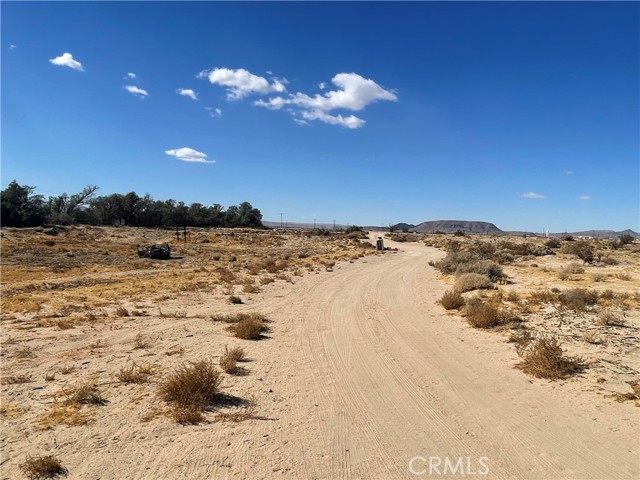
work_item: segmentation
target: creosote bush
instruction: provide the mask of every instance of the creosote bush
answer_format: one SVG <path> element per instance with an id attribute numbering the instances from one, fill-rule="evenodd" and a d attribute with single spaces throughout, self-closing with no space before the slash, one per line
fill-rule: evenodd
<path id="1" fill-rule="evenodd" d="M 465 305 L 465 300 L 461 293 L 454 291 L 448 291 L 443 294 L 440 300 L 441 305 L 447 310 L 453 310 L 461 308 Z"/>
<path id="2" fill-rule="evenodd" d="M 595 305 L 598 300 L 598 292 L 593 290 L 589 290 L 581 288 L 573 288 L 575 289 L 570 289 L 563 292 L 558 295 L 558 299 L 562 307 L 579 312 L 585 311 L 587 307 Z"/>
<path id="3" fill-rule="evenodd" d="M 458 292 L 465 292 L 480 289 L 489 289 L 493 287 L 491 280 L 485 275 L 477 273 L 464 273 L 457 276 L 453 289 Z"/>
<path id="4" fill-rule="evenodd" d="M 66 477 L 68 475 L 68 471 L 61 463 L 58 459 L 51 455 L 46 456 L 32 457 L 31 456 L 27 457 L 26 461 L 20 465 L 20 468 L 23 472 L 30 480 L 53 479 L 61 475 Z"/>
<path id="5" fill-rule="evenodd" d="M 455 271 L 456 275 L 467 273 L 475 273 L 485 275 L 493 282 L 496 282 L 504 278 L 504 273 L 502 267 L 496 263 L 490 260 L 478 260 L 470 262 L 458 264 Z"/>
<path id="6" fill-rule="evenodd" d="M 543 336 L 536 341 L 531 343 L 529 347 L 522 355 L 522 361 L 515 366 L 528 374 L 538 378 L 557 379 L 562 379 L 581 371 L 584 367 L 581 358 L 564 357 L 562 347 L 556 338 Z"/>

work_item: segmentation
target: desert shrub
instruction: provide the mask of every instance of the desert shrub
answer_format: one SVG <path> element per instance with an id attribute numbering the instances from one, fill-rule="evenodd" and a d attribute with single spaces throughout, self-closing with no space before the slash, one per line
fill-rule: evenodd
<path id="1" fill-rule="evenodd" d="M 66 405 L 83 405 L 87 404 L 100 405 L 105 405 L 109 402 L 104 398 L 94 382 L 85 382 L 77 385 L 69 391 L 63 389 L 63 393 L 67 396 Z"/>
<path id="2" fill-rule="evenodd" d="M 493 282 L 496 282 L 504 278 L 504 275 L 502 267 L 496 263 L 490 260 L 478 260 L 459 264 L 455 270 L 456 275 L 467 273 L 475 273 L 485 275 Z"/>
<path id="3" fill-rule="evenodd" d="M 10 376 L 2 377 L 0 380 L 0 384 L 2 385 L 6 385 L 19 384 L 28 383 L 32 380 L 30 376 L 22 375 L 17 375 L 15 376 Z"/>
<path id="4" fill-rule="evenodd" d="M 124 306 L 120 305 L 116 308 L 115 312 L 116 316 L 121 317 L 127 317 L 131 314 L 129 312 Z"/>
<path id="5" fill-rule="evenodd" d="M 243 286 L 243 292 L 248 293 L 257 293 L 261 290 L 257 286 L 251 283 L 245 283 Z"/>
<path id="6" fill-rule="evenodd" d="M 566 234 L 562 236 L 561 239 L 566 242 L 573 242 L 575 240 L 573 236 L 568 234 Z"/>
<path id="7" fill-rule="evenodd" d="M 596 304 L 598 300 L 598 292 L 593 290 L 589 290 L 581 288 L 573 288 L 565 291 L 559 294 L 558 297 L 559 302 L 562 307 L 576 311 L 585 311 L 588 307 Z"/>
<path id="8" fill-rule="evenodd" d="M 561 246 L 561 242 L 559 239 L 555 238 L 549 238 L 544 244 L 546 247 L 551 248 L 560 248 Z"/>
<path id="9" fill-rule="evenodd" d="M 601 273 L 592 273 L 590 276 L 590 278 L 592 282 L 605 282 L 607 278 L 606 275 L 605 275 Z"/>
<path id="10" fill-rule="evenodd" d="M 237 296 L 233 295 L 232 295 L 228 297 L 228 302 L 232 304 L 242 304 L 243 302 L 241 298 Z"/>
<path id="11" fill-rule="evenodd" d="M 591 263 L 594 259 L 594 248 L 589 242 L 585 241 L 576 241 L 564 244 L 561 248 L 561 253 L 571 254 L 575 255 L 586 263 Z"/>
<path id="12" fill-rule="evenodd" d="M 488 276 L 477 273 L 464 273 L 457 276 L 453 289 L 458 292 L 465 292 L 480 289 L 486 289 L 494 287 Z"/>
<path id="13" fill-rule="evenodd" d="M 599 310 L 597 316 L 598 321 L 601 325 L 606 326 L 612 326 L 621 325 L 624 323 L 621 318 L 617 315 L 612 310 L 607 308 L 602 308 L 604 309 Z"/>
<path id="14" fill-rule="evenodd" d="M 19 466 L 22 471 L 30 480 L 53 479 L 61 475 L 66 477 L 68 475 L 68 471 L 61 463 L 58 459 L 51 455 L 46 456 L 32 457 L 31 456 L 27 457 L 26 461 Z"/>
<path id="15" fill-rule="evenodd" d="M 455 231 L 453 235 L 456 236 L 466 236 L 466 233 L 463 231 L 459 229 Z"/>
<path id="16" fill-rule="evenodd" d="M 237 371 L 237 362 L 244 357 L 244 350 L 240 347 L 235 347 L 230 350 L 225 346 L 225 351 L 221 356 L 219 362 L 220 367 L 227 373 L 231 374 Z"/>
<path id="17" fill-rule="evenodd" d="M 585 271 L 584 267 L 576 263 L 571 263 L 564 267 L 569 274 L 581 274 L 585 272 Z"/>
<path id="18" fill-rule="evenodd" d="M 221 374 L 209 360 L 200 360 L 180 367 L 169 376 L 160 386 L 158 392 L 162 399 L 173 404 L 176 408 L 174 414 L 188 415 L 189 411 L 201 412 L 214 401 L 219 392 L 219 387 L 222 379 Z"/>
<path id="19" fill-rule="evenodd" d="M 528 349 L 523 353 L 522 360 L 515 366 L 524 372 L 537 378 L 558 379 L 565 378 L 582 370 L 583 364 L 582 360 L 578 358 L 573 358 L 564 356 L 562 347 L 556 338 L 543 336 L 536 341 L 531 343 Z"/>
<path id="20" fill-rule="evenodd" d="M 627 234 L 622 234 L 618 239 L 618 243 L 622 246 L 633 243 L 635 239 L 633 235 Z"/>
<path id="21" fill-rule="evenodd" d="M 630 281 L 632 280 L 632 276 L 626 272 L 618 272 L 620 273 L 616 273 L 615 277 L 618 279 L 625 281 Z"/>
<path id="22" fill-rule="evenodd" d="M 446 310 L 452 310 L 461 308 L 465 304 L 465 300 L 463 296 L 459 292 L 455 291 L 446 291 L 443 295 L 439 301 Z"/>
<path id="23" fill-rule="evenodd" d="M 248 340 L 256 340 L 261 339 L 263 333 L 268 331 L 269 329 L 264 320 L 261 316 L 248 316 L 248 317 L 230 325 L 227 329 L 237 338 Z"/>
<path id="24" fill-rule="evenodd" d="M 477 259 L 473 253 L 465 251 L 459 251 L 453 250 L 448 252 L 446 256 L 440 261 L 433 263 L 433 267 L 445 274 L 451 274 L 455 273 L 459 265 L 472 262 Z"/>
<path id="25" fill-rule="evenodd" d="M 150 347 L 150 344 L 144 336 L 140 333 L 138 333 L 135 338 L 134 341 L 133 349 L 146 349 Z"/>
<path id="26" fill-rule="evenodd" d="M 473 298 L 466 302 L 464 313 L 466 319 L 469 324 L 476 328 L 489 328 L 497 326 L 502 323 L 503 318 L 499 309 L 494 304 L 485 303 L 478 298 Z"/>

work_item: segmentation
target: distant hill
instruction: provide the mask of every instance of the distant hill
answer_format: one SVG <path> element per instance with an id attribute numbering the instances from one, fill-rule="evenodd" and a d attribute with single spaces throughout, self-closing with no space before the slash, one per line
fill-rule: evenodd
<path id="1" fill-rule="evenodd" d="M 443 232 L 446 233 L 454 233 L 457 231 L 461 231 L 470 234 L 490 234 L 494 235 L 499 234 L 504 234 L 504 232 L 491 223 L 479 221 L 444 220 L 443 220 L 436 221 L 428 221 L 408 229 L 412 232 L 425 233 Z"/>

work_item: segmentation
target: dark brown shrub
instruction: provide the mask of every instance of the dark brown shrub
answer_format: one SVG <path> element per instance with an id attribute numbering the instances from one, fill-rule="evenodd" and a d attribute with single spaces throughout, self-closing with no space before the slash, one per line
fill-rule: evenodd
<path id="1" fill-rule="evenodd" d="M 66 476 L 68 475 L 68 471 L 61 463 L 58 459 L 51 455 L 35 457 L 27 457 L 26 461 L 20 465 L 20 468 L 23 472 L 30 480 L 53 479 L 61 475 Z"/>
<path id="2" fill-rule="evenodd" d="M 522 361 L 515 366 L 528 374 L 538 378 L 557 379 L 563 379 L 582 370 L 584 367 L 582 360 L 578 358 L 565 357 L 561 346 L 556 338 L 543 336 L 536 341 L 532 343 L 528 350 L 524 353 Z"/>

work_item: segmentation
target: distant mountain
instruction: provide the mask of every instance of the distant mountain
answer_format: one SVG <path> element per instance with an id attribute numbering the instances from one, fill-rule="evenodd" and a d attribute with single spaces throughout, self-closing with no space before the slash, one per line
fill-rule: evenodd
<path id="1" fill-rule="evenodd" d="M 403 223 L 399 223 L 395 225 L 393 225 L 393 229 L 396 231 L 411 231 L 411 229 L 415 228 L 415 225 L 411 224 Z"/>
<path id="2" fill-rule="evenodd" d="M 429 221 L 421 223 L 420 224 L 408 229 L 412 232 L 425 233 L 433 233 L 437 232 L 452 233 L 459 231 L 470 234 L 488 234 L 493 235 L 504 234 L 504 232 L 491 223 L 479 221 L 444 220 L 439 220 L 437 221 Z"/>

